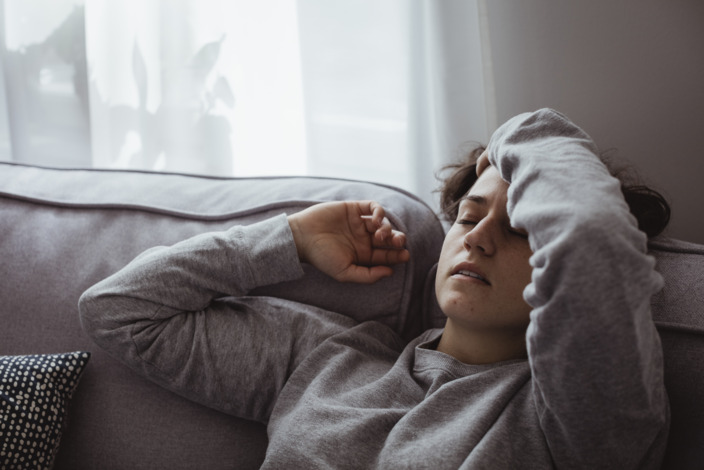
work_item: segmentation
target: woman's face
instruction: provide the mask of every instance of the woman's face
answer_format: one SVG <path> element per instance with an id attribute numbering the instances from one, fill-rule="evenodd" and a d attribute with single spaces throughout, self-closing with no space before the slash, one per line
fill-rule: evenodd
<path id="1" fill-rule="evenodd" d="M 479 177 L 460 204 L 457 218 L 446 236 L 440 257 L 436 280 L 436 291 L 439 304 L 443 311 L 453 322 L 473 330 L 520 329 L 525 331 L 529 322 L 530 308 L 525 302 L 521 293 L 530 281 L 532 269 L 528 262 L 532 253 L 525 232 L 512 228 L 506 210 L 508 185 L 500 176 L 496 168 L 487 165 L 487 160 L 482 156 L 477 165 Z"/>

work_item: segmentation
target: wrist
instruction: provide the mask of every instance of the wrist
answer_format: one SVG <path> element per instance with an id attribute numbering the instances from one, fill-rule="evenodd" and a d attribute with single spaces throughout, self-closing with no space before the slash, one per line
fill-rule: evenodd
<path id="1" fill-rule="evenodd" d="M 305 262 L 306 260 L 305 254 L 303 248 L 303 233 L 301 228 L 300 219 L 297 214 L 292 214 L 294 215 L 287 216 L 288 223 L 290 228 L 298 257 L 300 262 Z"/>

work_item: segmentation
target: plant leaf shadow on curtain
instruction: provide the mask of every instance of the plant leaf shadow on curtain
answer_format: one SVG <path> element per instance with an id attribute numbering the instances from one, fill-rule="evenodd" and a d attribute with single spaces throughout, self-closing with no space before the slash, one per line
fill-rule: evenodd
<path id="1" fill-rule="evenodd" d="M 77 5 L 44 40 L 14 48 L 5 44 L 5 23 L 3 27 L 2 58 L 6 93 L 7 119 L 7 135 L 11 144 L 11 160 L 61 166 L 90 165 L 90 143 L 88 139 L 90 126 L 88 116 L 87 69 L 84 43 L 83 8 Z"/>
<path id="2" fill-rule="evenodd" d="M 456 157 L 465 141 L 487 141 L 492 102 L 483 66 L 481 0 L 336 0 L 194 1 L 125 1 L 40 0 L 31 4 L 16 0 L 0 0 L 3 15 L 0 30 L 6 110 L 5 143 L 3 147 L 3 122 L 0 118 L 0 155 L 1 159 L 57 166 L 86 166 L 142 169 L 240 176 L 283 174 L 306 174 L 370 180 L 402 187 L 434 205 L 435 170 Z M 26 20 L 23 31 L 15 26 Z"/>
<path id="3" fill-rule="evenodd" d="M 228 119 L 215 111 L 218 103 L 230 109 L 235 107 L 235 97 L 228 81 L 216 68 L 225 34 L 219 40 L 202 44 L 189 61 L 168 78 L 187 98 L 174 107 L 159 97 L 154 100 L 160 103 L 153 111 L 148 108 L 150 69 L 160 64 L 147 64 L 138 41 L 134 38 L 131 67 L 132 85 L 138 97 L 137 105 L 113 104 L 108 96 L 102 96 L 86 58 L 85 7 L 77 4 L 43 41 L 14 48 L 3 43 L 3 62 L 7 116 L 6 132 L 10 142 L 2 159 L 55 166 L 95 166 L 97 160 L 100 166 L 152 169 L 170 169 L 225 175 L 233 174 L 233 152 L 230 142 L 231 126 Z M 93 142 L 95 127 L 105 123 L 109 128 L 99 136 L 108 138 L 97 145 L 108 154 L 97 158 Z"/>
<path id="4" fill-rule="evenodd" d="M 229 108 L 235 107 L 235 97 L 226 78 L 220 74 L 212 83 L 207 80 L 209 75 L 216 73 L 214 68 L 220 53 L 224 36 L 218 42 L 205 43 L 181 72 L 181 76 L 169 78 L 190 88 L 192 99 L 187 107 L 171 107 L 162 100 L 154 111 L 148 110 L 149 90 L 148 83 L 149 71 L 138 42 L 134 43 L 132 55 L 132 75 L 138 98 L 138 106 L 120 105 L 110 105 L 109 101 L 102 97 L 95 82 L 91 80 L 92 96 L 97 98 L 94 105 L 99 113 L 106 116 L 110 126 L 109 139 L 109 159 L 115 166 L 127 168 L 165 169 L 170 166 L 176 169 L 188 168 L 195 173 L 209 173 L 219 175 L 233 175 L 233 152 L 230 142 L 231 127 L 228 118 L 212 113 L 218 101 Z M 180 128 L 182 132 L 173 132 L 173 126 Z M 167 164 L 167 155 L 172 157 Z"/>

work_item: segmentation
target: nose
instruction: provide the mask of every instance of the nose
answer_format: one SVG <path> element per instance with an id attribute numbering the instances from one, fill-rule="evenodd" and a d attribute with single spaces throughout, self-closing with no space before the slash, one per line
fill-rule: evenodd
<path id="1" fill-rule="evenodd" d="M 484 218 L 465 234 L 464 241 L 465 249 L 469 251 L 473 250 L 477 250 L 485 256 L 491 256 L 495 253 L 496 249 L 494 238 L 494 230 L 492 226 L 492 221 L 488 218 Z"/>

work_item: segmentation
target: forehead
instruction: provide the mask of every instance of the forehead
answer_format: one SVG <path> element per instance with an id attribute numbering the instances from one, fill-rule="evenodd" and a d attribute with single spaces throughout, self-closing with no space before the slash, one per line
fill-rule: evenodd
<path id="1" fill-rule="evenodd" d="M 474 202 L 478 204 L 488 204 L 498 199 L 500 202 L 506 200 L 508 185 L 501 177 L 497 169 L 492 166 L 488 166 L 481 174 L 469 190 L 464 200 Z"/>

